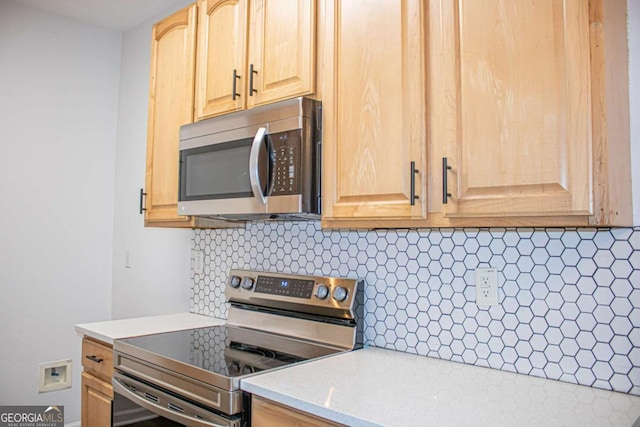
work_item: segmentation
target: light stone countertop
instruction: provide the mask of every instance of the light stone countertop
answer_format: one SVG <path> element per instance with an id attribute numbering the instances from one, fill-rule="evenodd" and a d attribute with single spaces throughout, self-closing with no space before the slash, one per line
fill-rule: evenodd
<path id="1" fill-rule="evenodd" d="M 254 394 L 333 421 L 351 426 L 538 426 L 632 426 L 640 416 L 640 397 L 556 381 L 371 347 L 251 377 L 241 381 L 242 389 Z"/>
<path id="2" fill-rule="evenodd" d="M 190 313 L 178 313 L 172 314 L 126 319 L 79 324 L 75 325 L 75 329 L 77 333 L 91 337 L 112 345 L 115 339 L 159 333 L 198 328 L 214 326 L 224 324 L 225 320 L 215 318 L 207 316 Z"/>

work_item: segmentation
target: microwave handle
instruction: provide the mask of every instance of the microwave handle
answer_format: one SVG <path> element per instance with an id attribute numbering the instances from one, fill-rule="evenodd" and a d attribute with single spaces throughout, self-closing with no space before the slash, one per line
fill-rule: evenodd
<path id="1" fill-rule="evenodd" d="M 261 150 L 266 142 L 266 128 L 260 127 L 256 133 L 251 148 L 249 162 L 249 176 L 251 187 L 255 197 L 259 203 L 263 205 L 266 204 L 266 197 L 262 189 L 259 176 L 259 155 Z"/>

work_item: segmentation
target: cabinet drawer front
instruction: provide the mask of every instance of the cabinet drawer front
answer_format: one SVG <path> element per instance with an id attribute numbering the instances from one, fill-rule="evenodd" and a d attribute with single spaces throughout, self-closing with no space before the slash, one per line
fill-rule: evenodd
<path id="1" fill-rule="evenodd" d="M 113 352 L 112 347 L 106 344 L 84 338 L 82 348 L 82 363 L 85 371 L 89 371 L 100 377 L 106 381 L 110 382 L 112 377 L 113 367 Z"/>

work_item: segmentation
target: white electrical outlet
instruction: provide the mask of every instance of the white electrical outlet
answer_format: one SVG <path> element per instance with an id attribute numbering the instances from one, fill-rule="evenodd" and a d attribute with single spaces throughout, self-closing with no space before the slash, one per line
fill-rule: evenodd
<path id="1" fill-rule="evenodd" d="M 199 274 L 199 275 L 203 274 L 204 266 L 204 252 L 202 251 L 192 251 L 193 267 L 194 274 Z"/>
<path id="2" fill-rule="evenodd" d="M 475 275 L 476 297 L 476 304 L 479 305 L 491 306 L 498 305 L 498 293 L 497 272 L 497 268 L 475 268 Z"/>

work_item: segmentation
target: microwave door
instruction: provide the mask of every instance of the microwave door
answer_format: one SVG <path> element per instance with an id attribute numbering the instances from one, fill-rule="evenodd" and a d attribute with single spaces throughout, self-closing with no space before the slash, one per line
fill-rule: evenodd
<path id="1" fill-rule="evenodd" d="M 180 179 L 178 203 L 178 212 L 182 215 L 225 216 L 244 214 L 251 215 L 266 214 L 266 204 L 258 200 L 252 187 L 250 175 L 257 170 L 257 178 L 262 188 L 261 195 L 264 197 L 268 196 L 269 190 L 268 183 L 271 166 L 270 153 L 270 137 L 266 135 L 254 145 L 256 134 L 260 128 L 268 129 L 265 125 L 228 132 L 201 136 L 181 143 L 180 160 Z M 258 166 L 250 168 L 250 161 L 252 149 L 258 159 Z"/>

